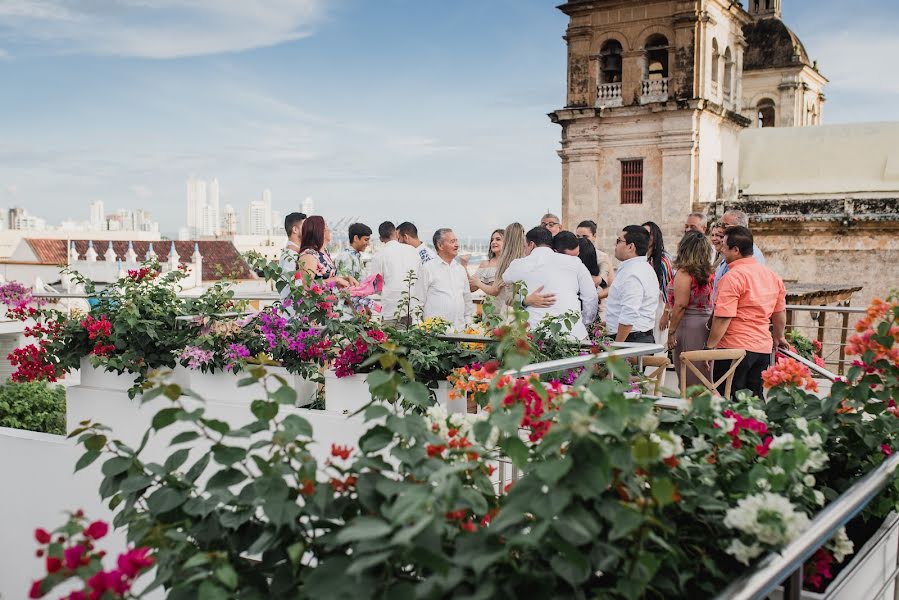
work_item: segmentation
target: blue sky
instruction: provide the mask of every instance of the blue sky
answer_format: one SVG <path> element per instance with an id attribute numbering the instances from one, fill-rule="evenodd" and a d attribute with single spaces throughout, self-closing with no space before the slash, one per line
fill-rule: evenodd
<path id="1" fill-rule="evenodd" d="M 103 199 L 108 209 L 144 206 L 160 220 L 164 231 L 174 232 L 185 220 L 185 180 L 190 176 L 219 179 L 223 201 L 240 209 L 270 187 L 276 210 L 295 210 L 307 195 L 327 217 L 358 216 L 374 227 L 383 219 L 412 220 L 425 230 L 447 225 L 464 235 L 481 236 L 513 220 L 534 223 L 547 207 L 558 208 L 560 200 L 559 129 L 545 115 L 564 104 L 566 18 L 551 1 L 531 0 L 173 0 L 0 0 L 0 207 L 20 205 L 53 223 L 65 218 L 87 218 L 89 202 Z M 798 33 L 830 82 L 824 122 L 899 120 L 899 79 L 884 69 L 899 51 L 899 7 L 890 0 L 855 2 L 849 15 L 843 0 L 784 0 L 784 20 Z"/>

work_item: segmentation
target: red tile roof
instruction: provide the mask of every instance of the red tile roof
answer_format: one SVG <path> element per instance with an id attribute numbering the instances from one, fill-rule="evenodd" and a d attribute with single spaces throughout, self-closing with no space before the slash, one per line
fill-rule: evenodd
<path id="1" fill-rule="evenodd" d="M 213 241 L 175 241 L 175 247 L 181 264 L 191 264 L 196 243 L 203 258 L 202 280 L 206 281 L 217 280 L 227 275 L 239 279 L 254 279 L 255 275 L 241 256 L 232 242 L 223 240 Z M 66 240 L 25 238 L 37 257 L 39 263 L 57 265 L 66 264 L 68 254 Z M 172 242 L 163 240 L 154 242 L 142 241 L 131 242 L 138 261 L 143 261 L 151 243 L 160 263 L 167 263 Z M 98 261 L 103 261 L 110 242 L 106 240 L 93 240 L 93 245 Z M 118 259 L 123 260 L 128 248 L 129 241 L 112 241 L 112 247 Z M 79 258 L 83 258 L 89 246 L 89 240 L 70 240 L 74 243 Z"/>

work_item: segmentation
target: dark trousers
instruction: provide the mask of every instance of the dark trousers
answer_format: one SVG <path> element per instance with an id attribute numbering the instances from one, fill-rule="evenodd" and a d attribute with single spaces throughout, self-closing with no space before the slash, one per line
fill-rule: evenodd
<path id="1" fill-rule="evenodd" d="M 655 343 L 653 330 L 651 330 L 644 332 L 637 332 L 633 331 L 626 337 L 625 342 L 636 343 Z"/>
<path id="2" fill-rule="evenodd" d="M 762 381 L 762 372 L 770 366 L 771 355 L 767 353 L 747 352 L 744 358 L 735 370 L 732 386 L 732 397 L 737 390 L 746 389 L 760 399 L 764 399 Z M 730 367 L 731 361 L 715 361 L 713 369 L 713 377 L 716 381 L 726 373 Z M 718 393 L 724 395 L 724 382 L 718 388 Z"/>

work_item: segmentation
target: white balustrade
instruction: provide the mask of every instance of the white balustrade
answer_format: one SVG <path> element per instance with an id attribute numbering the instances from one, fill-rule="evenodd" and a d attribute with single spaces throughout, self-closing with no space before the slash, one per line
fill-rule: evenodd
<path id="1" fill-rule="evenodd" d="M 660 79 L 646 79 L 642 81 L 640 103 L 644 104 L 656 102 L 664 102 L 668 100 L 669 78 L 662 78 Z"/>
<path id="2" fill-rule="evenodd" d="M 609 107 L 619 107 L 623 105 L 622 96 L 622 85 L 619 81 L 618 83 L 611 83 L 599 84 L 597 88 L 597 94 L 596 107 L 602 108 Z"/>

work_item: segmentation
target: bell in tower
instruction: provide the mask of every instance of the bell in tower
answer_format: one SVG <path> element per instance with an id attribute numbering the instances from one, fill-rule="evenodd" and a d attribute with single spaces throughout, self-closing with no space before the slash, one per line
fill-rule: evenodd
<path id="1" fill-rule="evenodd" d="M 749 0 L 749 12 L 755 19 L 774 18 L 781 19 L 781 0 Z"/>

